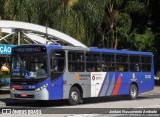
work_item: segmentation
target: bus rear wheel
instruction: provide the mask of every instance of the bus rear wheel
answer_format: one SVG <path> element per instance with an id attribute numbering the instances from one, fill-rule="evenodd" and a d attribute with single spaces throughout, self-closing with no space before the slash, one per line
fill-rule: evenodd
<path id="1" fill-rule="evenodd" d="M 79 89 L 77 87 L 73 87 L 70 89 L 69 98 L 69 104 L 72 105 L 77 105 L 80 101 L 81 100 L 80 93 Z"/>
<path id="2" fill-rule="evenodd" d="M 133 100 L 137 99 L 138 95 L 138 89 L 136 85 L 135 84 L 131 84 L 129 94 L 130 99 Z"/>

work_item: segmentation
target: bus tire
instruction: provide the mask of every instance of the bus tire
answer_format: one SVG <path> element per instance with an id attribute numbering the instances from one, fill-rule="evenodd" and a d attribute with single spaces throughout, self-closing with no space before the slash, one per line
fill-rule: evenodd
<path id="1" fill-rule="evenodd" d="M 133 100 L 137 99 L 138 95 L 138 89 L 136 85 L 135 84 L 131 84 L 129 92 L 129 96 L 131 100 Z"/>
<path id="2" fill-rule="evenodd" d="M 69 104 L 72 105 L 77 105 L 80 101 L 81 99 L 79 89 L 77 87 L 73 87 L 70 89 L 69 96 Z"/>

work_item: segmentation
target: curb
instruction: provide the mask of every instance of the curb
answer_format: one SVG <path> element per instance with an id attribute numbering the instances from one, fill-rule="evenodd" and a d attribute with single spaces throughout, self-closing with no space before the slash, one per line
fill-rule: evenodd
<path id="1" fill-rule="evenodd" d="M 1 101 L 0 102 L 0 107 L 5 107 L 6 105 L 6 103 Z"/>

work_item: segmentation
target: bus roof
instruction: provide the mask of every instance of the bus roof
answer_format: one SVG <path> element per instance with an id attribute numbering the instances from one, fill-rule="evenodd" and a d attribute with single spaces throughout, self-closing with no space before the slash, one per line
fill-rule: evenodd
<path id="1" fill-rule="evenodd" d="M 91 46 L 90 51 L 99 52 L 103 52 L 114 53 L 127 54 L 135 54 L 148 55 L 153 55 L 153 53 L 152 52 L 148 52 L 136 51 L 125 50 L 127 49 L 124 50 L 120 50 L 112 49 L 100 48 L 92 47 Z"/>
<path id="2" fill-rule="evenodd" d="M 152 52 L 148 52 L 136 51 L 132 51 L 124 49 L 124 50 L 109 49 L 105 48 L 101 48 L 93 47 L 87 48 L 76 46 L 63 46 L 56 44 L 31 44 L 33 45 L 29 44 L 27 44 L 23 45 L 15 46 L 17 47 L 32 46 L 39 46 L 37 45 L 42 46 L 46 46 L 48 48 L 61 49 L 76 50 L 84 50 L 94 52 L 103 52 L 112 53 L 127 54 L 134 54 L 137 55 L 135 54 L 148 55 L 153 55 L 153 53 Z"/>

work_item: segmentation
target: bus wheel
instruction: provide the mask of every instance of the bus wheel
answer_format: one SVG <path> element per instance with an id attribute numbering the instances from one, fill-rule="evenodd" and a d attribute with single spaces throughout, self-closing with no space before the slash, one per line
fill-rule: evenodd
<path id="1" fill-rule="evenodd" d="M 77 87 L 72 87 L 70 90 L 69 97 L 69 101 L 70 105 L 77 105 L 80 101 L 81 100 L 80 97 L 80 93 Z"/>
<path id="2" fill-rule="evenodd" d="M 129 96 L 131 100 L 135 100 L 138 96 L 138 89 L 136 85 L 135 84 L 131 84 L 130 89 Z"/>

